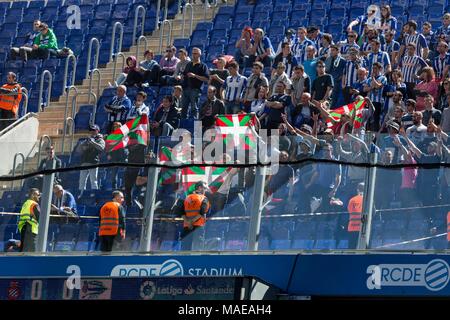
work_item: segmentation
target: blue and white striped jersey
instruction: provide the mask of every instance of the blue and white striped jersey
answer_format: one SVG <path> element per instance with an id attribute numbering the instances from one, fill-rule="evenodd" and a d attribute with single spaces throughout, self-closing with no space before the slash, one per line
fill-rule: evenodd
<path id="1" fill-rule="evenodd" d="M 445 67 L 449 65 L 450 65 L 450 54 L 448 53 L 443 57 L 440 56 L 440 55 L 434 58 L 433 63 L 433 68 L 435 72 L 436 76 L 436 78 L 442 78 L 444 71 Z"/>
<path id="2" fill-rule="evenodd" d="M 375 62 L 377 62 L 381 63 L 384 72 L 386 71 L 386 67 L 391 64 L 390 59 L 388 53 L 383 51 L 379 51 L 378 53 L 369 53 L 367 57 L 365 59 L 367 68 L 369 73 L 369 78 L 371 75 L 372 71 L 372 67 Z"/>
<path id="3" fill-rule="evenodd" d="M 315 47 L 315 46 L 314 42 L 306 38 L 301 42 L 297 39 L 297 40 L 294 45 L 292 50 L 296 59 L 297 59 L 298 63 L 303 64 L 303 62 L 308 59 L 307 58 L 306 47 L 311 45 Z"/>
<path id="4" fill-rule="evenodd" d="M 416 48 L 416 52 L 415 53 L 416 55 L 421 56 L 421 49 L 429 48 L 428 47 L 427 42 L 425 38 L 422 34 L 416 33 L 417 34 L 410 35 L 406 35 L 403 40 L 402 45 L 406 46 L 411 43 L 415 44 Z"/>
<path id="5" fill-rule="evenodd" d="M 238 74 L 237 76 L 228 76 L 225 81 L 223 85 L 223 87 L 225 91 L 225 100 L 228 101 L 236 101 L 237 99 L 241 99 L 245 90 L 247 83 L 247 78 L 244 76 Z"/>
<path id="6" fill-rule="evenodd" d="M 400 65 L 403 76 L 403 78 L 405 82 L 416 83 L 417 81 L 415 76 L 419 69 L 424 67 L 427 66 L 426 62 L 420 57 L 417 55 L 411 56 L 405 55 L 401 61 Z"/>

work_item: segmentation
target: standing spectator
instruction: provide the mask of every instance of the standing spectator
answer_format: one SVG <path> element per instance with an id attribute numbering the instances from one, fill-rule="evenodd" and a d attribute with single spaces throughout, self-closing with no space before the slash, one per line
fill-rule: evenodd
<path id="1" fill-rule="evenodd" d="M 349 31 L 347 35 L 347 40 L 339 43 L 340 48 L 340 52 L 342 56 L 347 57 L 348 53 L 349 55 L 349 50 L 353 48 L 353 49 L 360 50 L 360 46 L 356 43 L 357 35 L 357 33 L 353 31 Z"/>
<path id="2" fill-rule="evenodd" d="M 450 107 L 446 107 L 442 112 L 441 127 L 442 132 L 450 133 Z M 449 103 L 450 101 L 450 95 L 446 95 L 447 103 Z M 449 183 L 450 185 L 450 181 L 448 181 Z"/>
<path id="3" fill-rule="evenodd" d="M 186 119 L 188 115 L 189 107 L 190 107 L 190 118 L 198 119 L 198 112 L 199 114 L 198 106 L 201 90 L 203 83 L 208 81 L 209 77 L 209 71 L 206 65 L 201 60 L 201 55 L 202 53 L 200 49 L 196 47 L 192 49 L 192 61 L 187 64 L 183 73 L 183 96 L 181 106 L 182 104 L 182 119 Z"/>
<path id="4" fill-rule="evenodd" d="M 15 60 L 18 56 L 23 57 L 25 56 L 25 53 L 21 53 L 21 51 L 30 52 L 34 49 L 32 49 L 34 42 L 34 40 L 38 35 L 40 31 L 41 21 L 36 19 L 33 23 L 33 31 L 26 34 L 26 40 L 22 47 L 12 47 L 10 51 L 10 58 L 11 60 Z"/>
<path id="5" fill-rule="evenodd" d="M 85 166 L 94 165 L 100 163 L 100 156 L 105 149 L 105 141 L 100 133 L 100 129 L 98 125 L 94 125 L 90 127 L 92 135 L 86 139 L 82 145 L 81 166 Z M 79 194 L 78 198 L 81 198 L 84 190 L 86 189 L 86 185 L 88 176 L 89 176 L 91 185 L 91 189 L 95 190 L 99 190 L 98 183 L 98 167 L 80 171 L 79 188 Z"/>
<path id="6" fill-rule="evenodd" d="M 436 42 L 439 42 L 439 39 L 441 35 L 445 35 L 445 41 L 443 41 L 448 43 L 450 40 L 450 13 L 445 13 L 443 16 L 442 21 L 442 25 L 437 29 L 435 33 L 435 38 L 436 36 L 437 40 Z"/>
<path id="7" fill-rule="evenodd" d="M 114 191 L 112 194 L 112 201 L 107 202 L 101 207 L 100 212 L 99 232 L 100 248 L 101 252 L 111 252 L 114 246 L 114 242 L 120 238 L 125 240 L 126 234 L 125 210 L 122 205 L 124 201 L 124 195 L 119 191 Z"/>
<path id="8" fill-rule="evenodd" d="M 287 29 L 285 33 L 285 37 L 279 44 L 276 52 L 275 55 L 276 56 L 282 53 L 282 47 L 284 43 L 288 43 L 290 47 L 291 52 L 292 54 L 292 49 L 295 43 L 295 30 L 293 29 Z"/>
<path id="9" fill-rule="evenodd" d="M 362 38 L 359 39 L 360 47 L 360 51 L 362 55 L 367 56 L 371 51 L 371 49 L 372 41 L 378 39 L 378 33 L 376 29 L 371 28 L 367 28 L 367 30 L 364 34 Z"/>
<path id="10" fill-rule="evenodd" d="M 0 132 L 4 129 L 17 119 L 19 108 L 20 103 L 22 98 L 22 89 L 21 84 L 17 83 L 17 79 L 16 74 L 12 72 L 8 72 L 7 77 L 7 83 L 0 87 Z"/>
<path id="11" fill-rule="evenodd" d="M 332 36 L 331 34 L 325 33 L 322 38 L 321 41 L 321 45 L 318 52 L 318 58 L 323 61 L 324 61 L 328 58 L 331 44 L 333 43 Z"/>
<path id="12" fill-rule="evenodd" d="M 56 56 L 57 54 L 58 46 L 56 36 L 46 23 L 41 23 L 40 28 L 40 32 L 34 39 L 31 53 L 24 50 L 20 51 L 23 60 L 26 61 L 29 59 L 43 59 L 43 60 L 47 59 L 51 56 Z"/>
<path id="13" fill-rule="evenodd" d="M 391 13 L 391 9 L 389 5 L 382 5 L 381 8 L 381 22 L 380 29 L 382 33 L 386 34 L 391 31 L 396 32 L 397 28 L 397 20 Z"/>
<path id="14" fill-rule="evenodd" d="M 237 40 L 235 46 L 237 50 L 234 56 L 235 56 L 236 60 L 239 65 L 243 65 L 244 63 L 252 53 L 252 47 L 253 29 L 250 27 L 245 27 L 242 31 L 241 37 Z"/>
<path id="15" fill-rule="evenodd" d="M 273 66 L 272 67 L 272 74 L 275 73 L 278 66 L 280 62 L 284 64 L 286 67 L 286 73 L 290 79 L 295 68 L 298 64 L 297 60 L 293 55 L 291 52 L 291 45 L 287 42 L 283 42 L 281 48 L 282 46 L 282 52 L 275 57 Z"/>
<path id="16" fill-rule="evenodd" d="M 375 107 L 375 111 L 373 117 L 373 122 L 371 128 L 372 131 L 378 131 L 380 128 L 380 121 L 381 113 L 384 108 L 384 104 L 383 89 L 386 84 L 387 86 L 387 80 L 385 76 L 381 74 L 382 67 L 379 62 L 374 62 L 372 69 L 372 74 L 367 83 L 364 87 L 364 91 L 369 93 L 369 97 Z"/>
<path id="17" fill-rule="evenodd" d="M 367 16 L 363 15 L 359 16 L 349 24 L 347 28 L 347 32 L 351 32 L 353 27 L 357 25 L 358 25 L 358 34 L 362 35 L 364 26 L 374 27 L 379 28 L 381 22 L 377 15 L 378 9 L 379 8 L 375 5 L 370 5 L 367 9 Z"/>
<path id="18" fill-rule="evenodd" d="M 340 55 L 338 46 L 332 45 L 330 48 L 330 57 L 325 61 L 326 69 L 326 73 L 331 75 L 333 79 L 333 83 L 336 84 L 333 88 L 331 107 L 333 109 L 339 107 L 342 100 L 342 81 L 345 70 L 346 65 L 346 61 Z"/>
<path id="19" fill-rule="evenodd" d="M 174 88 L 172 95 L 173 99 L 173 101 L 175 108 L 179 111 L 177 112 L 181 112 L 181 103 L 183 91 L 182 87 L 178 85 L 177 84 Z"/>
<path id="20" fill-rule="evenodd" d="M 421 112 L 415 111 L 413 114 L 413 125 L 407 128 L 406 130 L 406 134 L 410 140 L 411 139 L 415 144 L 418 144 L 422 142 L 426 134 L 427 130 L 427 126 L 425 126 L 422 122 L 423 118 L 423 114 Z"/>
<path id="21" fill-rule="evenodd" d="M 224 103 L 220 100 L 216 98 L 216 89 L 213 85 L 208 87 L 207 99 L 201 107 L 200 112 L 200 118 L 198 118 L 202 121 L 203 131 L 205 131 L 214 126 L 215 122 L 215 116 L 218 115 L 225 114 L 225 108 Z M 238 110 L 240 109 L 235 109 Z"/>
<path id="22" fill-rule="evenodd" d="M 389 56 L 390 61 L 392 65 L 392 69 L 397 67 L 398 56 L 400 48 L 400 46 L 399 42 L 395 41 L 394 38 L 395 32 L 391 30 L 386 33 L 384 38 L 384 42 L 382 46 L 382 51 L 386 52 Z"/>
<path id="23" fill-rule="evenodd" d="M 177 85 L 182 84 L 183 77 L 183 73 L 186 66 L 190 61 L 190 59 L 188 56 L 187 51 L 183 48 L 178 51 L 178 53 L 179 61 L 176 66 L 174 72 L 172 76 L 168 75 L 163 75 L 161 78 L 161 85 Z"/>
<path id="24" fill-rule="evenodd" d="M 437 82 L 435 81 L 434 76 L 435 76 L 434 71 L 431 67 L 424 67 L 421 72 L 420 78 L 422 81 L 416 85 L 415 89 L 416 99 L 416 103 L 417 101 L 416 107 L 417 111 L 422 111 L 425 107 L 425 97 L 430 94 L 435 102 L 438 98 L 439 87 Z"/>
<path id="25" fill-rule="evenodd" d="M 167 95 L 163 98 L 161 106 L 156 110 L 154 116 L 154 120 L 150 122 L 151 131 L 152 136 L 169 136 L 172 134 L 173 130 L 178 128 L 180 120 L 180 115 L 174 105 L 172 96 Z"/>
<path id="26" fill-rule="evenodd" d="M 159 63 L 159 64 L 161 68 L 160 73 L 159 72 L 160 77 L 167 75 L 171 76 L 175 73 L 176 66 L 180 60 L 176 57 L 176 48 L 173 46 L 168 46 L 166 49 L 166 53 L 164 57 L 162 57 Z"/>
<path id="27" fill-rule="evenodd" d="M 306 59 L 307 61 L 307 57 L 306 48 L 309 46 L 313 46 L 316 50 L 315 43 L 307 38 L 307 29 L 304 27 L 299 27 L 298 30 L 298 36 L 293 47 L 293 51 L 294 55 L 298 62 L 298 63 L 303 64 Z"/>
<path id="28" fill-rule="evenodd" d="M 416 102 L 412 99 L 408 99 L 405 104 L 406 106 L 406 114 L 404 114 L 401 120 L 401 126 L 404 130 L 408 130 L 408 128 L 414 125 L 413 119 L 415 111 L 416 111 Z"/>
<path id="29" fill-rule="evenodd" d="M 110 133 L 113 122 L 119 122 L 124 125 L 129 111 L 131 107 L 131 100 L 127 97 L 126 93 L 127 89 L 125 85 L 118 85 L 116 92 L 116 96 L 114 96 L 108 104 L 104 106 L 105 110 L 108 114 L 107 132 Z"/>
<path id="30" fill-rule="evenodd" d="M 392 69 L 391 67 L 391 63 L 389 57 L 389 55 L 385 52 L 380 50 L 380 41 L 377 39 L 375 39 L 371 41 L 371 51 L 368 55 L 366 59 L 366 66 L 369 71 L 369 77 L 371 77 L 371 73 L 372 67 L 375 62 L 379 62 L 381 64 L 382 68 L 382 73 L 386 74 L 390 73 Z"/>
<path id="31" fill-rule="evenodd" d="M 342 83 L 343 95 L 344 100 L 343 103 L 348 105 L 352 100 L 352 89 L 353 85 L 357 82 L 358 78 L 357 74 L 359 69 L 362 67 L 362 61 L 358 59 L 358 53 L 357 49 L 349 49 L 349 58 L 346 62 L 344 72 L 341 83 Z"/>
<path id="32" fill-rule="evenodd" d="M 427 45 L 429 49 L 429 54 L 427 58 L 429 59 L 433 59 L 434 58 L 434 54 L 436 47 L 436 43 L 434 35 L 434 33 L 432 30 L 432 26 L 430 22 L 424 22 L 422 25 L 422 33 L 425 38 Z"/>
<path id="33" fill-rule="evenodd" d="M 261 62 L 255 62 L 252 69 L 252 73 L 247 80 L 247 84 L 244 95 L 244 107 L 249 108 L 252 101 L 256 100 L 257 98 L 256 92 L 260 86 L 269 87 L 269 82 L 262 71 L 264 66 Z"/>
<path id="34" fill-rule="evenodd" d="M 221 91 L 222 87 L 225 82 L 225 80 L 229 76 L 229 72 L 226 68 L 225 70 L 226 62 L 225 58 L 221 57 L 217 59 L 216 66 L 217 64 L 217 69 L 210 69 L 209 74 L 210 74 L 209 81 L 209 85 L 215 86 L 216 90 L 216 96 L 219 100 L 221 97 Z"/>
<path id="35" fill-rule="evenodd" d="M 77 215 L 77 205 L 74 197 L 69 191 L 65 190 L 60 184 L 55 184 L 53 188 L 54 197 L 52 197 L 51 212 L 53 214 L 58 214 L 66 215 L 70 216 Z"/>
<path id="36" fill-rule="evenodd" d="M 39 165 L 38 171 L 42 171 L 44 170 L 51 169 L 51 162 L 55 160 L 55 169 L 63 168 L 62 167 L 62 161 L 55 154 L 54 146 L 53 145 L 46 147 L 47 157 L 44 159 L 42 159 L 40 164 Z M 59 173 L 55 173 L 55 179 L 59 181 Z"/>
<path id="37" fill-rule="evenodd" d="M 247 85 L 247 78 L 239 74 L 239 64 L 233 61 L 229 65 L 228 70 L 230 75 L 226 79 L 223 84 L 223 88 L 222 93 L 223 99 L 225 106 L 225 112 L 228 114 L 233 114 L 239 112 L 242 108 L 241 104 L 243 100 L 244 91 Z"/>
<path id="38" fill-rule="evenodd" d="M 407 52 L 401 61 L 399 65 L 401 67 L 401 71 L 403 75 L 407 90 L 407 97 L 415 100 L 416 96 L 414 90 L 416 85 L 417 73 L 420 69 L 427 66 L 425 60 L 415 54 L 415 44 L 411 43 L 407 45 Z"/>
<path id="39" fill-rule="evenodd" d="M 313 105 L 318 103 L 321 104 L 326 101 L 328 101 L 331 95 L 334 85 L 333 77 L 325 72 L 325 63 L 319 60 L 316 65 L 317 73 L 318 77 L 313 81 L 311 90 L 312 100 Z"/>
<path id="40" fill-rule="evenodd" d="M 286 109 L 291 103 L 290 96 L 285 93 L 286 89 L 286 86 L 284 82 L 277 82 L 275 89 L 275 94 L 271 96 L 268 100 L 265 105 L 270 108 L 268 115 L 268 122 L 267 129 L 271 130 L 274 129 L 278 129 L 280 124 L 283 123 L 282 114 L 285 114 Z"/>
<path id="41" fill-rule="evenodd" d="M 441 111 L 434 108 L 434 99 L 432 95 L 428 94 L 424 97 L 425 108 L 426 109 L 422 111 L 423 119 L 424 124 L 428 125 L 431 119 L 434 123 L 436 125 L 440 125 L 441 121 L 442 113 Z"/>
<path id="42" fill-rule="evenodd" d="M 143 91 L 139 91 L 136 95 L 135 100 L 127 115 L 126 121 L 127 119 L 127 121 L 138 117 L 143 115 L 148 117 L 149 113 L 149 108 L 145 103 L 146 97 L 147 99 L 147 94 Z"/>
<path id="43" fill-rule="evenodd" d="M 314 46 L 308 46 L 306 49 L 306 53 L 307 55 L 306 60 L 303 61 L 303 65 L 305 73 L 307 74 L 310 79 L 310 82 L 313 83 L 317 76 L 317 64 L 318 60 L 319 59 L 315 58 L 316 53 L 315 48 Z"/>
<path id="44" fill-rule="evenodd" d="M 428 58 L 429 49 L 425 38 L 423 34 L 417 33 L 417 24 L 414 20 L 410 20 L 406 25 L 407 34 L 405 36 L 401 45 L 398 58 L 400 60 L 403 56 L 405 52 L 406 47 L 413 43 L 415 51 L 414 54 L 424 59 Z M 400 61 L 397 62 L 400 63 Z"/>
<path id="45" fill-rule="evenodd" d="M 400 70 L 396 69 L 396 70 L 392 71 L 389 83 L 384 87 L 384 91 L 383 93 L 385 97 L 385 103 L 384 108 L 385 112 L 388 110 L 392 110 L 394 102 L 394 96 L 397 95 L 397 91 L 401 93 L 401 98 L 405 100 L 407 92 L 405 83 L 402 80 L 402 75 Z"/>
<path id="46" fill-rule="evenodd" d="M 401 117 L 403 116 L 404 105 L 402 100 L 403 98 L 403 94 L 399 91 L 395 91 L 391 99 L 389 104 L 385 102 L 381 117 L 382 121 L 381 131 L 382 129 L 382 131 L 387 128 L 385 126 L 388 121 L 395 120 L 399 120 L 397 121 L 400 125 L 401 121 Z M 397 108 L 398 109 L 399 108 L 402 114 L 398 114 Z"/>
<path id="47" fill-rule="evenodd" d="M 307 30 L 307 36 L 309 40 L 313 42 L 316 49 L 316 52 L 320 52 L 319 51 L 324 33 L 321 32 L 318 26 L 309 26 Z"/>
<path id="48" fill-rule="evenodd" d="M 259 62 L 263 63 L 264 67 L 269 67 L 273 64 L 274 53 L 272 45 L 270 39 L 265 34 L 263 30 L 259 28 L 255 29 L 254 37 L 252 41 L 252 47 L 250 50 L 251 53 L 248 60 L 250 60 L 246 64 L 246 66 L 252 65 L 254 61 L 255 62 Z"/>
<path id="49" fill-rule="evenodd" d="M 127 163 L 128 157 L 128 149 L 126 148 L 122 148 L 112 151 L 110 151 L 107 155 L 107 160 L 112 163 Z M 117 189 L 120 187 L 118 183 L 118 172 L 120 168 L 116 166 L 116 167 L 111 168 L 111 180 L 112 190 Z M 112 132 L 113 132 L 121 127 L 121 123 L 119 122 L 114 122 L 112 128 Z"/>
<path id="50" fill-rule="evenodd" d="M 285 84 L 285 89 L 286 87 L 289 91 L 291 87 L 291 82 L 287 74 L 285 73 L 286 67 L 283 63 L 284 62 L 279 62 L 275 73 L 273 73 L 270 81 L 269 82 L 269 95 L 271 96 L 275 94 L 275 88 L 277 84 L 277 83 L 282 82 Z"/>
<path id="51" fill-rule="evenodd" d="M 133 189 L 136 183 L 136 179 L 139 173 L 140 169 L 139 167 L 126 167 L 124 175 L 124 193 L 127 207 L 130 207 L 132 204 L 132 198 L 133 200 L 132 193 Z M 139 144 L 135 144 L 127 147 L 129 153 L 128 156 L 128 163 L 133 164 L 145 164 L 146 145 Z"/>
<path id="52" fill-rule="evenodd" d="M 364 97 L 368 94 L 364 91 L 364 86 L 367 84 L 368 80 L 367 78 L 368 72 L 364 67 L 362 67 L 357 70 L 357 80 L 352 86 L 350 93 L 353 95 L 352 98 L 356 95 L 360 95 Z"/>
<path id="53" fill-rule="evenodd" d="M 40 191 L 35 188 L 30 189 L 28 194 L 28 198 L 22 206 L 20 213 L 20 217 L 18 223 L 18 230 L 21 236 L 20 252 L 32 252 L 36 251 L 36 238 L 38 233 L 40 213 L 39 201 L 41 196 Z"/>
<path id="54" fill-rule="evenodd" d="M 450 65 L 450 55 L 448 52 L 448 47 L 449 47 L 448 43 L 442 41 L 438 43 L 437 48 L 437 53 L 438 53 L 434 59 L 433 60 L 433 66 L 436 76 L 436 80 L 439 81 L 443 81 L 448 75 L 448 73 Z"/>
<path id="55" fill-rule="evenodd" d="M 295 106 L 299 103 L 303 93 L 308 93 L 310 92 L 311 84 L 310 79 L 306 73 L 305 74 L 304 69 L 302 65 L 301 65 L 294 67 L 294 72 L 292 77 L 291 80 L 292 84 L 291 85 L 291 94 L 292 104 Z"/>

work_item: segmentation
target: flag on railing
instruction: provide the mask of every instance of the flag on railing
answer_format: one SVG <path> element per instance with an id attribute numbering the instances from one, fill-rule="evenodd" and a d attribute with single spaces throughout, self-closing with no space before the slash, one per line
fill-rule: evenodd
<path id="1" fill-rule="evenodd" d="M 148 133 L 147 135 L 148 123 L 148 117 L 144 115 L 128 121 L 118 129 L 113 132 L 107 136 L 106 141 L 106 148 L 107 152 L 113 151 L 124 148 L 128 146 L 138 144 L 147 145 Z"/>
<path id="2" fill-rule="evenodd" d="M 162 168 L 160 172 L 160 176 L 159 183 L 167 185 L 168 184 L 174 184 L 176 181 L 176 171 L 178 170 L 174 169 Z M 163 164 L 172 161 L 172 155 L 173 157 L 172 149 L 168 147 L 164 146 L 162 146 L 160 150 L 159 156 L 159 160 L 160 164 Z"/>
<path id="3" fill-rule="evenodd" d="M 193 167 L 183 168 L 182 171 L 182 181 L 183 189 L 188 195 L 194 191 L 194 187 L 197 182 L 202 181 L 207 182 L 208 186 L 212 193 L 216 193 L 223 183 L 224 183 L 225 179 L 230 172 L 232 168 L 230 167 L 214 167 L 192 166 Z"/>
<path id="4" fill-rule="evenodd" d="M 331 116 L 334 120 L 339 121 L 341 117 L 344 113 L 349 113 L 352 118 L 354 112 L 356 112 L 354 119 L 354 128 L 357 129 L 361 127 L 362 123 L 362 110 L 363 110 L 366 103 L 366 101 L 364 100 L 359 100 L 359 101 L 348 104 L 340 107 L 329 112 Z M 332 119 L 326 119 L 327 126 L 328 128 L 332 128 L 334 126 L 332 121 L 330 120 Z"/>
<path id="5" fill-rule="evenodd" d="M 256 135 L 254 131 L 254 127 L 256 122 L 255 114 L 234 114 L 232 115 L 217 115 L 215 124 L 218 131 L 221 135 L 227 145 L 230 145 L 231 142 L 235 148 L 243 148 L 246 150 L 256 147 Z"/>

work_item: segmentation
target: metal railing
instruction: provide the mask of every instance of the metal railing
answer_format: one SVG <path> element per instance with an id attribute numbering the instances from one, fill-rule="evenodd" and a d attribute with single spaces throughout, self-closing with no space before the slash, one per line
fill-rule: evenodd
<path id="1" fill-rule="evenodd" d="M 100 92 L 101 78 L 101 74 L 99 70 L 98 69 L 94 69 L 90 71 L 89 82 L 89 87 L 88 100 L 88 104 L 90 104 L 91 99 L 92 87 L 92 81 L 94 77 L 94 73 L 98 75 L 97 87 L 96 94 L 95 96 L 99 96 Z"/>
<path id="2" fill-rule="evenodd" d="M 25 116 L 27 113 L 28 109 L 28 105 L 29 99 L 28 90 L 26 88 L 22 88 L 22 96 L 23 96 L 25 100 L 24 99 L 23 110 L 23 115 L 21 116 Z M 19 111 L 20 113 L 20 110 Z"/>
<path id="3" fill-rule="evenodd" d="M 172 35 L 172 22 L 169 20 L 164 20 L 162 23 L 162 25 L 160 34 L 159 53 L 159 54 L 163 54 L 162 48 L 163 46 L 164 30 L 165 25 L 168 24 L 169 26 L 169 32 L 167 35 L 168 37 L 166 46 L 167 46 L 171 45 Z"/>
<path id="4" fill-rule="evenodd" d="M 68 126 L 70 122 L 71 128 L 71 132 L 70 149 L 70 153 L 73 149 L 74 141 L 75 127 L 75 123 L 73 118 L 71 117 L 69 117 L 65 119 L 65 126 Z M 66 135 L 63 135 L 62 140 L 62 141 L 63 146 L 66 138 Z"/>
<path id="5" fill-rule="evenodd" d="M 64 120 L 63 134 L 63 138 L 66 134 L 67 129 L 66 122 L 67 117 L 68 119 L 68 115 L 69 99 L 70 91 L 74 91 L 74 95 L 72 98 L 72 117 L 74 117 L 74 110 L 76 105 L 76 101 L 78 94 L 78 89 L 74 86 L 72 85 L 71 87 L 70 85 L 66 91 L 66 96 L 65 111 L 64 116 L 65 122 Z M 65 152 L 64 151 L 64 138 L 62 142 L 62 146 L 61 153 Z"/>
<path id="6" fill-rule="evenodd" d="M 115 46 L 115 39 L 118 26 L 119 28 L 120 26 L 119 41 L 119 46 L 117 52 L 121 52 L 122 50 L 123 34 L 124 32 L 122 23 L 118 22 L 115 22 L 114 26 L 113 26 L 111 43 L 110 52 L 110 59 L 113 59 L 114 50 Z M 97 68 L 97 64 L 94 68 L 95 69 Z"/>
<path id="7" fill-rule="evenodd" d="M 48 94 L 47 103 L 47 107 L 50 106 L 51 97 L 52 85 L 53 77 L 52 73 L 48 70 L 44 70 L 41 75 L 40 86 L 39 91 L 38 108 L 38 112 L 42 110 L 41 108 L 42 106 L 42 99 L 44 83 L 45 76 L 47 75 L 49 79 L 49 83 L 47 89 L 47 96 Z"/>
<path id="8" fill-rule="evenodd" d="M 89 43 L 88 52 L 88 56 L 86 69 L 86 73 L 85 78 L 88 78 L 91 64 L 92 48 L 94 41 L 96 44 L 96 51 L 95 60 L 93 68 L 94 69 L 98 68 L 99 52 L 100 48 L 100 44 L 98 39 L 96 38 L 92 38 Z"/>
<path id="9" fill-rule="evenodd" d="M 140 45 L 143 40 L 145 44 L 144 51 L 145 52 L 147 50 L 148 46 L 148 41 L 146 37 L 142 35 L 138 38 L 136 52 L 136 58 L 139 59 L 140 49 Z"/>
<path id="10" fill-rule="evenodd" d="M 182 34 L 182 38 L 185 38 L 185 25 L 187 9 L 190 8 L 190 28 L 189 35 L 191 35 L 193 30 L 193 25 L 194 13 L 193 6 L 189 3 L 187 3 L 184 8 L 183 15 L 183 19 Z"/>
<path id="11" fill-rule="evenodd" d="M 117 64 L 118 57 L 121 57 L 122 59 L 122 67 L 121 69 L 122 71 L 125 66 L 126 59 L 124 54 L 120 52 L 113 56 L 114 63 L 113 68 L 112 81 L 114 82 L 116 80 L 116 76 Z"/>
<path id="12" fill-rule="evenodd" d="M 155 30 L 158 30 L 159 28 L 159 22 L 161 6 L 161 0 L 158 0 L 157 4 L 156 15 L 155 26 Z"/>
<path id="13" fill-rule="evenodd" d="M 43 143 L 42 143 L 44 139 L 48 141 L 48 146 L 51 146 L 52 144 L 51 138 L 47 135 L 42 135 L 39 141 L 38 154 L 38 158 L 37 165 L 36 167 L 38 171 L 39 169 L 39 168 L 41 160 L 41 155 L 42 147 Z"/>
<path id="14" fill-rule="evenodd" d="M 25 163 L 25 158 L 23 154 L 19 152 L 20 153 L 16 153 L 14 157 L 13 164 L 12 173 L 12 177 L 14 178 L 16 173 L 17 157 L 20 156 L 22 160 L 22 164 L 21 173 L 22 177 L 24 175 Z M 13 190 L 14 186 L 14 184 L 15 180 L 12 180 L 11 183 L 11 190 Z"/>
<path id="15" fill-rule="evenodd" d="M 135 45 L 136 43 L 136 37 L 137 33 L 138 21 L 139 13 L 142 12 L 141 25 L 142 25 L 141 30 L 141 36 L 145 35 L 144 34 L 145 21 L 146 11 L 145 7 L 144 7 L 141 5 L 139 5 L 135 10 L 134 24 L 133 27 L 132 44 Z"/>
<path id="16" fill-rule="evenodd" d="M 168 12 L 168 0 L 165 0 L 164 16 L 163 21 L 166 20 L 167 20 Z"/>
<path id="17" fill-rule="evenodd" d="M 64 76 L 64 80 L 63 85 L 64 83 L 64 88 L 67 88 L 68 86 L 67 79 L 68 81 L 68 75 L 69 61 L 73 61 L 72 80 L 70 85 L 74 85 L 75 83 L 76 75 L 77 59 L 74 55 L 70 54 L 66 59 L 65 63 Z"/>

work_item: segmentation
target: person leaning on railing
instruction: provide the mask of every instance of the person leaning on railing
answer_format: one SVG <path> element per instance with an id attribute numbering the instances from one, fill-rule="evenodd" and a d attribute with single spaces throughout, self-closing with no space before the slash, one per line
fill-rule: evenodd
<path id="1" fill-rule="evenodd" d="M 22 98 L 22 89 L 20 84 L 18 84 L 16 80 L 17 78 L 16 74 L 10 71 L 7 75 L 7 83 L 3 85 L 0 89 L 0 131 L 4 129 L 12 122 L 17 118 L 19 107 L 20 102 Z"/>

